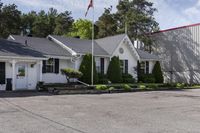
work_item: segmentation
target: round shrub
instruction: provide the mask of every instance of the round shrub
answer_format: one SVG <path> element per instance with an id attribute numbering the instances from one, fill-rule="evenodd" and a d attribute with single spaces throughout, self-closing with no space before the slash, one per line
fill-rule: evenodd
<path id="1" fill-rule="evenodd" d="M 65 68 L 67 69 L 61 69 L 61 73 L 67 77 L 65 78 L 69 81 L 67 82 L 70 83 L 70 79 L 73 78 L 77 78 L 78 79 L 79 77 L 80 79 L 83 74 L 79 71 L 69 68 Z"/>
<path id="2" fill-rule="evenodd" d="M 124 90 L 129 91 L 131 90 L 131 87 L 127 84 L 126 84 L 122 86 Z"/>
<path id="3" fill-rule="evenodd" d="M 147 88 L 157 89 L 158 87 L 158 85 L 154 84 L 149 84 L 148 86 L 147 84 Z"/>
<path id="4" fill-rule="evenodd" d="M 107 90 L 111 91 L 115 89 L 114 87 L 111 87 Z"/>
<path id="5" fill-rule="evenodd" d="M 123 83 L 135 83 L 135 80 L 131 74 L 124 74 L 122 75 Z"/>
<path id="6" fill-rule="evenodd" d="M 107 90 L 109 88 L 105 85 L 97 85 L 96 88 L 96 90 Z"/>
<path id="7" fill-rule="evenodd" d="M 140 82 L 143 83 L 155 83 L 155 79 L 153 74 L 144 74 L 140 76 Z"/>

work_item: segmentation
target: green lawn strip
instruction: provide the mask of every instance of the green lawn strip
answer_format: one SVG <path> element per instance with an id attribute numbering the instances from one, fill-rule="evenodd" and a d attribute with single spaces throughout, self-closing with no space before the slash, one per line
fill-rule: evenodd
<path id="1" fill-rule="evenodd" d="M 127 88 L 131 87 L 131 89 L 140 91 L 140 90 L 144 91 L 147 90 L 145 91 L 162 90 L 169 90 L 186 89 L 200 89 L 200 85 L 196 85 L 192 86 L 181 83 L 171 84 L 164 84 L 148 83 L 136 83 L 132 84 L 128 83 L 130 84 L 122 83 L 119 83 L 115 84 L 106 84 L 108 85 L 100 84 L 95 86 L 98 86 L 99 88 L 103 88 L 103 90 L 110 90 L 108 89 L 112 90 L 121 89 L 127 90 Z M 97 89 L 100 90 L 102 89 Z"/>

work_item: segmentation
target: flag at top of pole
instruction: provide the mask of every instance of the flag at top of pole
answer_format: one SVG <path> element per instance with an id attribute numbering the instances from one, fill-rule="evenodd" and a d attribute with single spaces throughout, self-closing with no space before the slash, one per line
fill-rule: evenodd
<path id="1" fill-rule="evenodd" d="M 91 71 L 91 85 L 94 85 L 94 64 L 93 66 L 94 62 L 94 4 L 93 6 L 94 3 L 93 2 L 95 1 L 91 0 L 90 1 L 90 2 L 87 9 L 85 16 L 86 17 L 90 8 L 93 8 L 93 13 L 92 17 L 93 15 L 92 20 L 92 52 L 91 50 L 92 56 L 92 61 L 91 63 L 92 67 L 91 65 L 92 70 Z"/>
<path id="2" fill-rule="evenodd" d="M 85 18 L 86 17 L 90 8 L 94 7 L 93 4 L 93 0 L 90 0 L 90 2 L 88 6 L 87 10 L 85 14 Z"/>

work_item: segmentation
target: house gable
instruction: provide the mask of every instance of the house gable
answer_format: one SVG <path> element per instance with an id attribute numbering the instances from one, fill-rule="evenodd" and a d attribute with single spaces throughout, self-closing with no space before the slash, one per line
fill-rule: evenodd
<path id="1" fill-rule="evenodd" d="M 133 46 L 129 38 L 127 37 L 129 36 L 125 36 L 121 41 L 119 45 L 117 47 L 112 54 L 112 58 L 114 56 L 118 56 L 124 63 L 124 70 L 126 66 L 128 69 L 128 73 L 132 75 L 133 75 L 134 78 L 138 77 L 137 76 L 136 70 L 137 68 L 137 61 L 140 60 L 139 55 L 138 56 L 137 52 Z"/>
<path id="2" fill-rule="evenodd" d="M 136 60 L 140 60 L 140 55 L 139 57 L 138 53 L 132 43 L 128 36 L 126 35 L 121 41 L 118 45 L 113 52 L 111 56 L 114 56 L 121 55 L 120 52 L 120 48 L 123 48 L 124 49 L 124 53 L 128 53 L 132 55 L 132 57 Z"/>

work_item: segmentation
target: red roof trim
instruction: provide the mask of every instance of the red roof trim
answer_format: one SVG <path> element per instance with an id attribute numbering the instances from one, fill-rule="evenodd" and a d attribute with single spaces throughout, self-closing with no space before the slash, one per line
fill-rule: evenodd
<path id="1" fill-rule="evenodd" d="M 168 29 L 162 30 L 155 32 L 151 33 L 153 34 L 165 32 L 179 29 L 191 27 L 198 26 L 200 25 L 200 23 L 195 23 L 197 24 L 192 24 L 184 26 L 177 27 Z"/>

